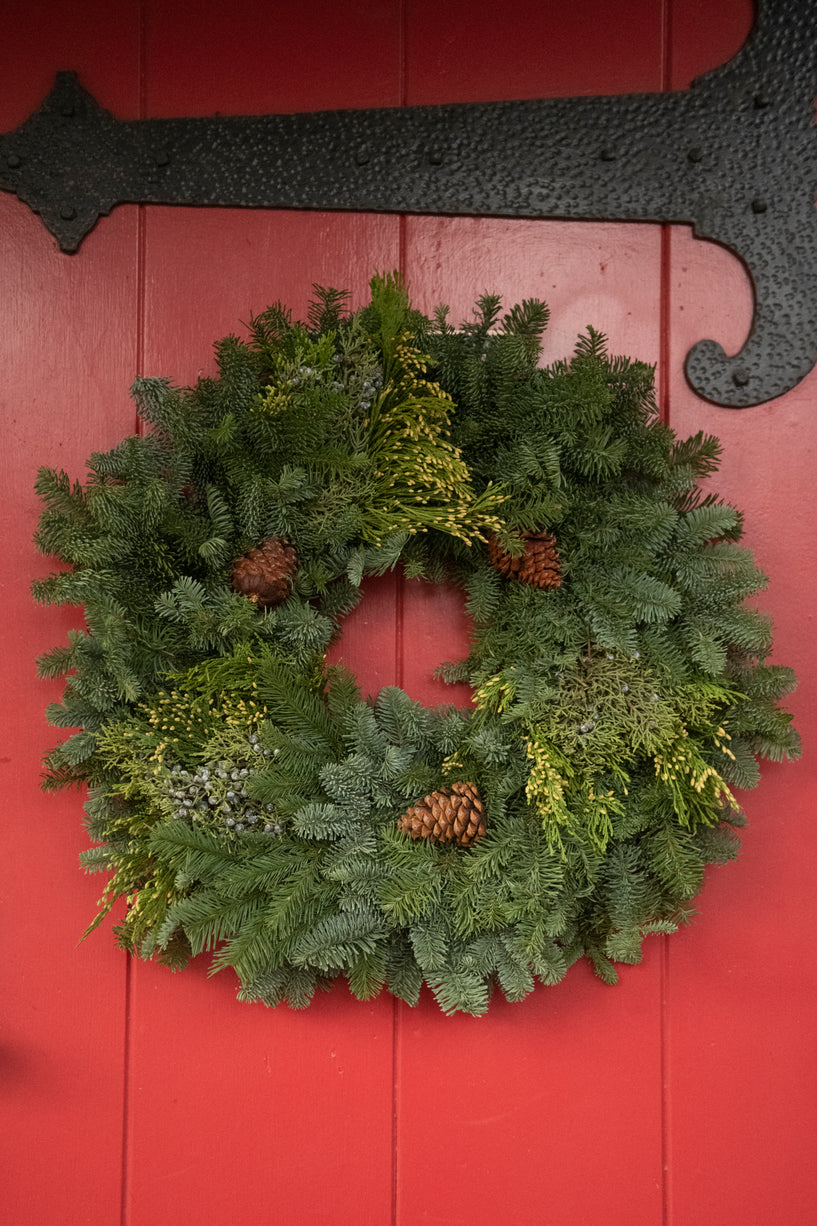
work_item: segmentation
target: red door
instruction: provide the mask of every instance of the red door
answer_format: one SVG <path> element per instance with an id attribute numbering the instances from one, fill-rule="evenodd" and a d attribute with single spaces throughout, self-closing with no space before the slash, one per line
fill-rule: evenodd
<path id="1" fill-rule="evenodd" d="M 788 1226 L 815 1221 L 814 898 L 809 798 L 814 798 L 815 574 L 812 537 L 817 373 L 778 402 L 736 414 L 702 403 L 682 381 L 682 357 L 695 339 L 714 335 L 736 350 L 750 325 L 751 289 L 737 260 L 684 227 L 123 207 L 101 222 L 76 256 L 65 256 L 24 204 L 0 193 L 0 379 L 6 454 L 4 733 L 0 757 L 5 803 L 2 908 L 3 1031 L 0 1040 L 7 1162 L 2 1202 L 7 1223 L 151 1226 L 267 1222 L 298 1226 L 498 1226 Z M 34 657 L 60 640 L 81 612 L 32 607 L 27 583 L 50 566 L 30 545 L 38 510 L 32 487 L 37 465 L 50 464 L 82 476 L 84 459 L 135 428 L 127 388 L 136 374 L 165 374 L 184 384 L 210 368 L 211 343 L 277 297 L 304 312 L 311 282 L 350 288 L 359 303 L 373 270 L 404 270 L 421 309 L 445 299 L 461 319 L 483 289 L 548 300 L 552 313 L 545 358 L 563 356 L 588 322 L 607 333 L 613 349 L 657 363 L 661 408 L 678 433 L 718 432 L 727 447 L 718 490 L 745 510 L 748 540 L 772 584 L 762 603 L 777 619 L 777 659 L 795 666 L 802 680 L 793 704 L 807 750 L 799 766 L 766 767 L 761 787 L 746 799 L 749 823 L 739 864 L 710 872 L 695 926 L 671 938 L 650 938 L 642 965 L 623 968 L 619 987 L 607 988 L 582 964 L 561 984 L 511 1006 L 497 999 L 486 1018 L 444 1017 L 428 996 L 413 1010 L 384 997 L 363 1005 L 338 986 L 302 1013 L 238 1004 L 226 975 L 208 981 L 203 965 L 176 976 L 151 964 L 127 963 L 106 932 L 77 945 L 102 884 L 80 875 L 81 798 L 39 794 L 39 758 L 54 737 L 42 713 L 59 686 L 35 680 Z M 72 6 L 7 0 L 0 80 L 0 132 L 17 127 L 45 97 L 57 68 L 74 68 L 99 102 L 121 117 L 267 112 L 681 88 L 739 48 L 752 21 L 750 0 L 525 0 L 503 11 L 483 0 L 350 0 L 340 3 L 76 0 Z M 439 695 L 429 669 L 461 648 L 468 629 L 455 594 L 387 578 L 350 621 L 340 650 L 370 688 L 396 681 L 427 702 Z"/>

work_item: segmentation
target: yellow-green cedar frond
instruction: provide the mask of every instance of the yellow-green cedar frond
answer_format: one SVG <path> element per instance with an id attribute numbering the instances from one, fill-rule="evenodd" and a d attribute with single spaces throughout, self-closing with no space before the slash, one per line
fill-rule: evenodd
<path id="1" fill-rule="evenodd" d="M 290 409 L 293 403 L 290 387 L 271 384 L 265 393 L 258 398 L 252 407 L 254 412 L 262 412 L 270 416 L 276 416 Z"/>
<path id="2" fill-rule="evenodd" d="M 487 677 L 474 691 L 473 698 L 476 707 L 481 710 L 499 714 L 503 713 L 513 702 L 516 696 L 517 688 L 515 681 L 504 672 Z"/>
<path id="3" fill-rule="evenodd" d="M 624 816 L 629 775 L 621 768 L 611 771 L 615 783 L 601 783 L 599 777 L 579 768 L 549 742 L 543 728 L 533 726 L 523 738 L 531 768 L 526 787 L 526 796 L 540 817 L 549 849 L 565 854 L 563 832 L 568 833 L 596 853 L 603 854 L 613 836 L 616 820 Z"/>
<path id="4" fill-rule="evenodd" d="M 523 738 L 528 758 L 532 764 L 526 787 L 526 797 L 535 808 L 540 817 L 549 848 L 564 853 L 562 830 L 576 832 L 576 819 L 567 802 L 568 794 L 574 773 L 567 759 L 552 745 L 548 743 L 539 729 L 533 728 Z"/>
<path id="5" fill-rule="evenodd" d="M 683 826 L 715 825 L 723 819 L 725 809 L 739 813 L 740 807 L 729 787 L 714 767 L 705 760 L 697 745 L 684 728 L 676 741 L 664 753 L 655 755 L 654 764 L 655 774 L 671 795 L 675 815 Z M 719 740 L 716 745 L 725 753 L 729 752 Z"/>
<path id="6" fill-rule="evenodd" d="M 474 493 L 469 468 L 449 437 L 450 417 L 455 405 L 448 394 L 424 376 L 429 358 L 410 344 L 406 334 L 395 345 L 391 376 L 371 407 L 367 421 L 369 453 L 376 471 L 376 482 L 370 503 L 363 512 L 363 532 L 367 540 L 382 541 L 389 531 L 423 532 L 433 529 L 459 538 L 469 544 L 500 527 L 496 510 L 504 500 L 504 493 L 491 485 L 478 496 Z"/>

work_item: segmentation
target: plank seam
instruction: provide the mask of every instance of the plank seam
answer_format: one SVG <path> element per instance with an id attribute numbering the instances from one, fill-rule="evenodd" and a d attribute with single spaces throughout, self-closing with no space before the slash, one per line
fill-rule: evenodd
<path id="1" fill-rule="evenodd" d="M 661 1146 L 661 1204 L 662 1226 L 671 1226 L 672 1214 L 670 1160 L 671 1156 L 669 992 L 670 978 L 670 956 L 669 937 L 665 934 L 661 939 L 660 962 L 660 1040 Z M 670 338 L 671 316 L 671 227 L 664 223 L 661 227 L 660 254 L 660 274 L 658 404 L 660 418 L 665 425 L 670 425 L 670 372 L 671 349 Z M 666 91 L 672 89 L 673 46 L 672 41 L 672 0 L 662 0 L 661 11 L 661 90 Z"/>
<path id="2" fill-rule="evenodd" d="M 127 1226 L 129 1216 L 130 1178 L 130 1162 L 129 1143 L 130 1135 L 131 1047 L 131 1021 L 133 990 L 131 957 L 125 953 L 125 967 L 123 1041 L 122 1139 L 121 1160 L 120 1225 Z M 144 372 L 145 337 L 145 267 L 146 213 L 144 205 L 137 205 L 136 242 L 135 360 L 137 377 L 142 377 Z M 146 32 L 146 0 L 140 0 L 138 10 L 137 53 L 138 93 L 138 111 L 140 119 L 145 119 L 147 110 Z M 134 431 L 140 436 L 145 428 L 137 413 Z"/>
<path id="3" fill-rule="evenodd" d="M 391 1200 L 391 1226 L 397 1226 L 399 1214 L 399 1174 L 400 1038 L 401 1004 L 395 997 L 392 1012 L 392 1163 Z M 395 674 L 397 686 L 403 687 L 404 678 L 404 576 L 401 569 L 395 576 Z M 407 104 L 407 0 L 398 0 L 397 12 L 398 28 L 398 105 L 404 108 Z M 406 278 L 407 268 L 407 220 L 404 214 L 398 217 L 398 266 L 401 277 Z"/>

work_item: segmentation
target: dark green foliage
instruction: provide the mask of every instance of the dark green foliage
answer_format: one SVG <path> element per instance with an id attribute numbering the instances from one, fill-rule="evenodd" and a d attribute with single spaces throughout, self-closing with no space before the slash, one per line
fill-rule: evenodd
<path id="1" fill-rule="evenodd" d="M 118 897 L 127 905 L 115 935 L 124 948 L 177 969 L 200 952 L 238 973 L 241 999 L 301 1007 L 340 974 L 361 999 L 386 989 L 413 1005 L 425 981 L 444 1010 L 483 1013 L 496 986 L 513 1002 L 541 983 L 555 985 L 582 954 L 611 983 L 617 962 L 638 962 L 643 937 L 687 922 L 707 864 L 733 859 L 742 818 L 730 789 L 758 782 L 757 758 L 794 757 L 799 742 L 779 701 L 795 684 L 791 670 L 765 664 L 772 640 L 769 620 L 743 602 L 765 582 L 740 542 L 741 514 L 698 487 L 718 467 L 719 443 L 707 435 L 679 441 L 655 416 L 651 368 L 607 354 L 605 338 L 590 328 L 570 359 L 543 370 L 537 364 L 548 308 L 528 299 L 504 314 L 498 297 L 483 295 L 470 322 L 455 330 L 442 307 L 431 321 L 416 313 L 397 278 L 377 276 L 367 308 L 348 315 L 343 292 L 318 287 L 305 324 L 279 304 L 251 320 L 249 342 L 229 336 L 217 346 L 219 376 L 183 390 L 154 378 L 133 387 L 145 431 L 92 458 L 85 485 L 44 469 L 36 486 L 44 504 L 37 543 L 70 567 L 35 584 L 38 600 L 84 604 L 87 626 L 40 659 L 41 676 L 68 675 L 62 702 L 48 709 L 52 724 L 75 731 L 47 758 L 45 787 L 88 783 L 86 869 L 110 874 L 95 926 Z M 359 601 L 361 580 L 400 564 L 411 574 L 462 584 L 475 630 L 469 658 L 439 666 L 442 676 L 472 684 L 475 710 L 425 709 L 393 686 L 364 703 L 350 675 L 326 668 L 324 654 L 344 615 Z M 396 828 L 399 815 L 429 792 L 472 779 L 485 801 L 489 832 L 469 850 L 411 840 Z M 288 536 L 299 558 L 290 599 L 266 611 L 231 589 L 232 563 L 269 536 Z M 545 529 L 555 534 L 564 582 L 550 591 L 507 580 L 492 568 L 484 542 L 489 531 L 515 556 L 523 550 L 522 531 Z"/>

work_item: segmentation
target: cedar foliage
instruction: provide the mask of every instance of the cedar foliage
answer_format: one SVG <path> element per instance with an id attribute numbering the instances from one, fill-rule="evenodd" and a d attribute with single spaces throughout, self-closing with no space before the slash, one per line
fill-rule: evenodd
<path id="1" fill-rule="evenodd" d="M 191 955 L 211 952 L 214 970 L 234 967 L 243 999 L 301 1007 L 339 974 L 362 999 L 385 989 L 414 1004 L 425 981 L 444 1011 L 482 1013 L 496 986 L 512 1001 L 560 978 L 584 954 L 602 978 L 615 981 L 614 962 L 638 962 L 643 936 L 686 922 L 706 864 L 733 859 L 742 818 L 731 788 L 754 786 L 758 759 L 794 757 L 799 741 L 778 701 L 795 683 L 791 670 L 765 663 L 772 644 L 769 620 L 743 602 L 765 583 L 740 541 L 741 515 L 698 484 L 718 469 L 719 443 L 703 433 L 681 441 L 656 416 L 650 367 L 608 354 L 604 337 L 589 328 L 570 358 L 544 370 L 537 365 L 548 312 L 543 303 L 526 300 L 503 315 L 497 296 L 480 298 L 472 320 L 455 329 L 442 308 L 430 320 L 414 312 L 398 278 L 377 276 L 369 305 L 351 315 L 341 292 L 319 288 L 305 324 L 278 304 L 251 321 L 249 340 L 229 336 L 217 346 L 218 376 L 180 390 L 164 379 L 141 379 L 133 390 L 146 431 L 91 459 L 85 484 L 44 468 L 36 485 L 44 506 L 36 543 L 70 567 L 34 584 L 39 601 L 84 604 L 87 626 L 40 660 L 41 676 L 67 675 L 63 700 L 48 710 L 53 725 L 75 729 L 47 758 L 45 787 L 88 783 L 86 869 L 108 874 L 97 923 L 119 897 L 126 901 L 116 938 L 130 952 L 181 967 Z M 360 597 L 363 578 L 400 565 L 410 574 L 462 584 L 475 629 L 469 656 L 439 671 L 473 685 L 475 709 L 425 709 L 393 686 L 364 702 L 351 676 L 325 667 L 324 650 Z M 485 801 L 488 833 L 468 850 L 406 838 L 396 822 L 424 795 L 472 779 Z M 233 563 L 271 536 L 291 540 L 299 561 L 288 600 L 265 610 L 230 588 Z M 548 532 L 557 543 L 563 583 L 552 590 L 528 587 L 492 568 L 487 540 L 518 556 L 529 532 Z"/>

